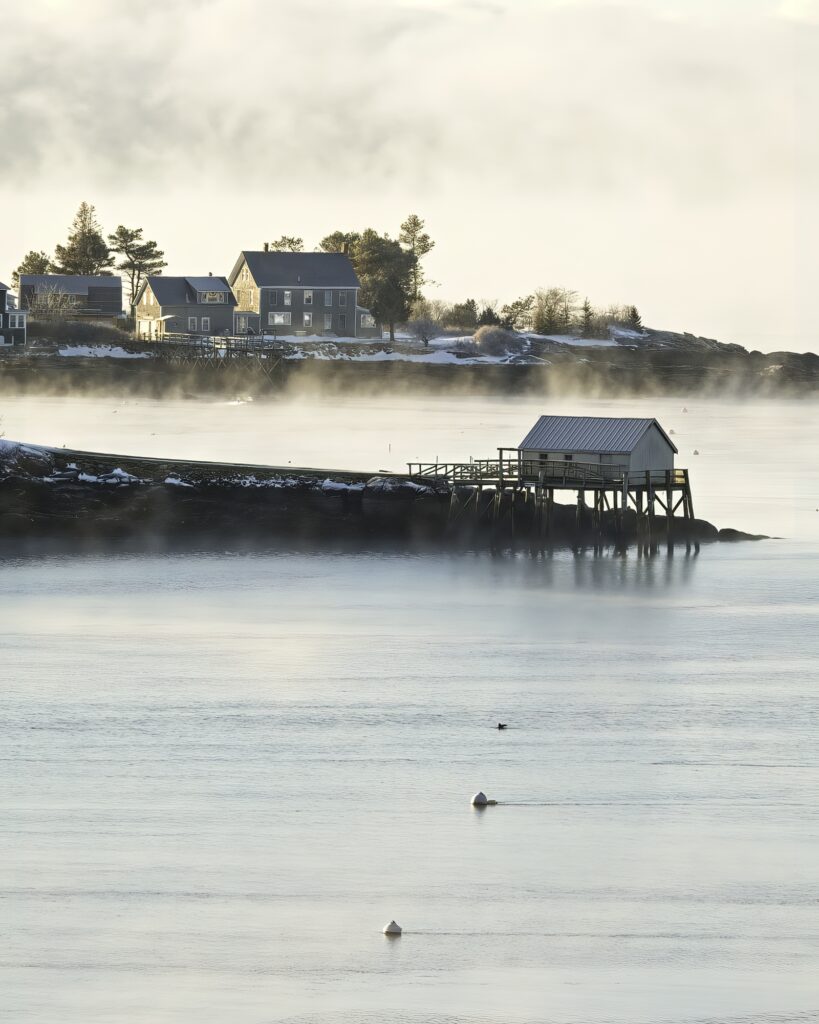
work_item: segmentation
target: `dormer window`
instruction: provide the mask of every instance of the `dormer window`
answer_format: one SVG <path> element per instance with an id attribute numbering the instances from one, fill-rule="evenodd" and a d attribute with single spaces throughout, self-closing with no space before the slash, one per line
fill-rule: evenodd
<path id="1" fill-rule="evenodd" d="M 204 304 L 224 303 L 226 300 L 226 293 L 221 291 L 210 291 L 206 292 L 198 292 L 198 302 Z"/>

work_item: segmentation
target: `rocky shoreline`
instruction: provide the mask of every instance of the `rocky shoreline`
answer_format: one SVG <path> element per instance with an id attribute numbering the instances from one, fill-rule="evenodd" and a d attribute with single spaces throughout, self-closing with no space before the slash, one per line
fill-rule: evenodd
<path id="1" fill-rule="evenodd" d="M 416 480 L 403 476 L 181 462 L 65 451 L 0 441 L 0 534 L 8 540 L 29 543 L 58 541 L 71 550 L 124 541 L 170 545 L 193 542 L 220 548 L 292 542 L 319 547 L 347 542 L 359 545 L 389 545 L 402 549 L 523 546 L 589 548 L 699 543 L 759 539 L 735 530 L 719 530 L 707 521 L 673 519 L 669 527 L 662 516 L 655 517 L 653 537 L 646 539 L 634 512 L 604 513 L 599 526 L 592 522 L 591 510 L 556 503 L 547 535 L 537 530 L 530 505 L 509 491 L 503 493 L 499 514 L 491 515 L 492 493 L 485 492 L 473 515 L 451 519 L 452 488 L 444 481 Z M 475 491 L 458 487 L 456 497 L 462 504 Z"/>

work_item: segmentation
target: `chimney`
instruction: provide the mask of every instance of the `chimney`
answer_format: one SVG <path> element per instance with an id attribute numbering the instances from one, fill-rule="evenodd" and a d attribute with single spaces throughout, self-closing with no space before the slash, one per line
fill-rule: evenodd
<path id="1" fill-rule="evenodd" d="M 264 252 L 268 252 L 269 250 L 269 244 L 270 243 L 267 242 L 263 243 L 263 248 Z"/>
<path id="2" fill-rule="evenodd" d="M 209 277 L 211 277 L 213 276 L 212 271 L 209 271 L 208 274 Z"/>

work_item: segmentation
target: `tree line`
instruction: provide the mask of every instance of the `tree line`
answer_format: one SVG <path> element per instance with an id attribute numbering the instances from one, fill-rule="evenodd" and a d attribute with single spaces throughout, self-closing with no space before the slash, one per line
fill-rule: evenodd
<path id="1" fill-rule="evenodd" d="M 458 303 L 448 303 L 437 300 L 422 300 L 414 306 L 414 319 L 423 336 L 442 330 L 453 329 L 471 333 L 481 326 L 499 326 L 508 330 L 527 331 L 544 335 L 573 335 L 588 339 L 605 337 L 611 325 L 621 326 L 636 330 L 642 330 L 642 319 L 636 305 L 593 306 L 587 296 L 581 303 L 578 291 L 562 287 L 540 289 L 500 307 L 496 301 L 468 299 Z"/>
<path id="2" fill-rule="evenodd" d="M 60 274 L 90 276 L 111 276 L 114 267 L 125 275 L 128 284 L 129 302 L 131 306 L 144 277 L 161 272 L 167 265 L 162 252 L 155 241 L 144 239 L 142 228 L 131 228 L 121 225 L 105 238 L 97 220 L 95 207 L 87 202 L 82 202 L 72 223 L 66 243 L 56 245 L 53 258 L 44 252 L 32 250 L 27 253 L 12 275 L 13 287 L 19 287 L 19 277 L 24 274 Z"/>
<path id="3" fill-rule="evenodd" d="M 432 283 L 426 276 L 422 262 L 436 244 L 425 230 L 425 222 L 415 213 L 401 223 L 396 238 L 368 227 L 361 231 L 337 229 L 320 240 L 319 251 L 347 253 L 361 284 L 360 299 L 378 321 L 389 326 L 391 340 L 395 340 L 395 325 L 408 323 L 425 342 L 438 331 L 452 329 L 471 332 L 486 324 L 542 334 L 578 334 L 584 338 L 604 337 L 610 325 L 617 324 L 637 329 L 642 328 L 640 313 L 634 305 L 594 307 L 586 297 L 581 303 L 578 291 L 561 287 L 542 288 L 500 307 L 497 302 L 470 298 L 454 304 L 427 298 L 423 293 L 424 286 Z M 111 275 L 114 267 L 125 275 L 131 307 L 144 277 L 160 273 L 168 265 L 156 242 L 144 238 L 143 229 L 120 226 L 105 238 L 92 205 L 83 201 L 77 212 L 65 243 L 56 245 L 53 258 L 41 251 L 29 251 L 15 270 L 12 279 L 16 288 L 21 274 Z M 266 245 L 272 251 L 303 252 L 304 238 L 284 235 Z"/>

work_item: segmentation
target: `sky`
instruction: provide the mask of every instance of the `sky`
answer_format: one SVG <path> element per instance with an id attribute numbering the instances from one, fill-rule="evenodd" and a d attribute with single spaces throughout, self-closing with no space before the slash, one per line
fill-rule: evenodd
<path id="1" fill-rule="evenodd" d="M 83 199 L 94 204 L 104 229 L 141 226 L 165 250 L 169 274 L 228 273 L 239 252 L 285 234 L 301 236 L 309 249 L 331 230 L 372 228 L 395 235 L 408 213 L 419 213 L 437 245 L 427 259 L 429 298 L 509 301 L 540 287 L 563 285 L 598 304 L 635 303 L 649 326 L 695 333 L 764 350 L 819 351 L 814 305 L 819 229 L 819 0 L 233 0 L 0 0 L 5 52 L 0 67 L 0 277 L 5 281 L 28 249 L 54 251 Z"/>

